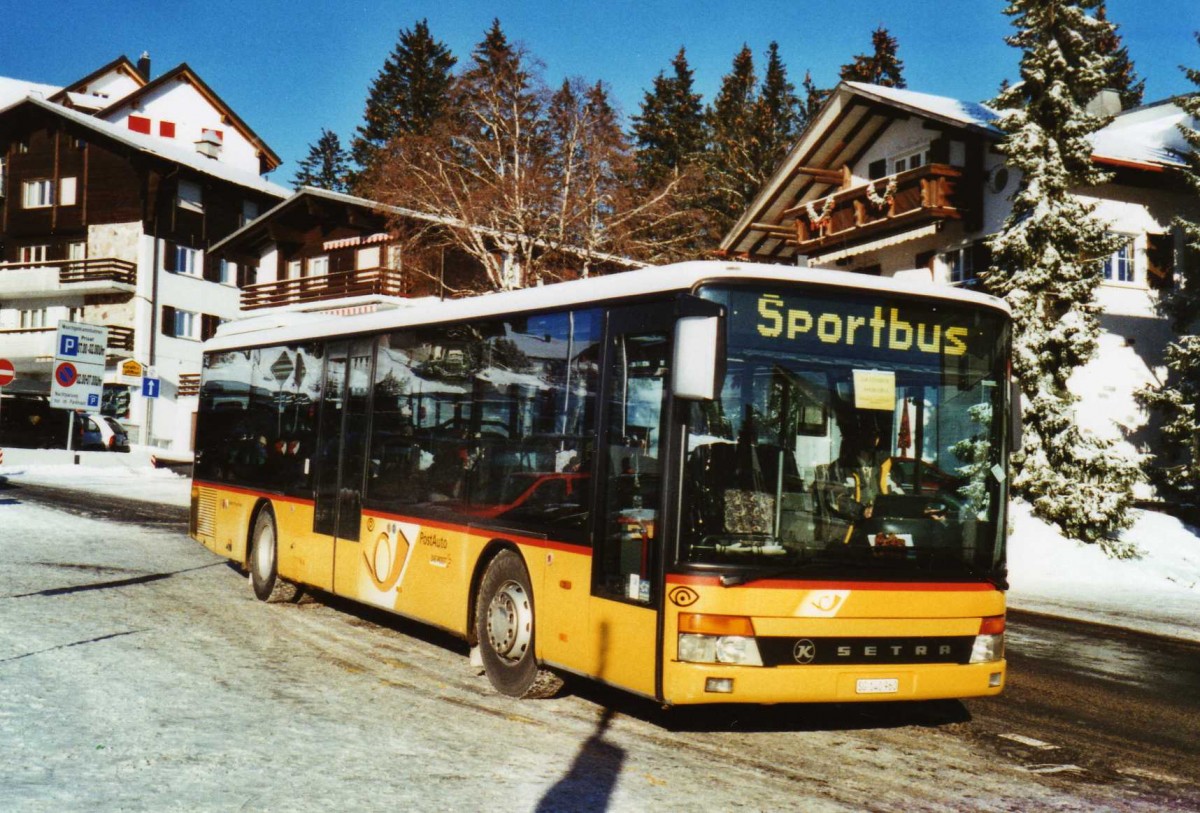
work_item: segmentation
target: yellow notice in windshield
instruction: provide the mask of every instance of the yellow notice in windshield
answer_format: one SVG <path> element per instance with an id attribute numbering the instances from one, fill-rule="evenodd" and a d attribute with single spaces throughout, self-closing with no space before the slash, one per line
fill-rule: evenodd
<path id="1" fill-rule="evenodd" d="M 854 369 L 853 374 L 855 409 L 866 409 L 891 411 L 895 407 L 896 399 L 895 373 L 891 371 L 868 370 Z"/>

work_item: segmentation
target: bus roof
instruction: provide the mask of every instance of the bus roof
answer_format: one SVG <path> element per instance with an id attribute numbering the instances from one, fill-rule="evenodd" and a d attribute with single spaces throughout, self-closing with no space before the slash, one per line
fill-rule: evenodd
<path id="1" fill-rule="evenodd" d="M 333 335 L 350 335 L 383 332 L 417 325 L 479 319 L 514 313 L 529 313 L 571 307 L 582 307 L 590 303 L 609 303 L 661 293 L 692 291 L 702 284 L 760 282 L 806 283 L 881 293 L 909 293 L 947 301 L 987 306 L 1009 314 L 1005 301 L 985 294 L 944 285 L 818 269 L 726 261 L 690 261 L 535 287 L 440 301 L 431 297 L 399 301 L 399 307 L 352 315 L 291 311 L 282 310 L 225 323 L 214 338 L 204 344 L 205 352 L 311 340 Z"/>

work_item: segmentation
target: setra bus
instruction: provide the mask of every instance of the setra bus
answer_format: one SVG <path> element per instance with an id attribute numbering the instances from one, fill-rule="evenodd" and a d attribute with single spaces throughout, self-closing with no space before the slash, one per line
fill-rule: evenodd
<path id="1" fill-rule="evenodd" d="M 1000 300 L 970 291 L 834 272 L 722 262 L 692 262 L 451 301 L 419 300 L 371 313 L 337 316 L 285 312 L 227 324 L 204 347 L 190 531 L 200 543 L 244 567 L 257 598 L 271 601 L 296 584 L 366 603 L 449 631 L 466 640 L 497 691 L 517 697 L 551 693 L 561 673 L 585 676 L 667 704 L 933 699 L 997 694 L 1004 685 L 1007 459 L 1014 441 L 1009 373 L 1009 312 Z"/>

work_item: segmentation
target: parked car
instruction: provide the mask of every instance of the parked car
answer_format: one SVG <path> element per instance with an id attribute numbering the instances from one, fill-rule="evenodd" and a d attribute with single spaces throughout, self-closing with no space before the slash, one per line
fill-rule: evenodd
<path id="1" fill-rule="evenodd" d="M 130 452 L 128 433 L 117 419 L 97 413 L 76 413 L 76 448 L 82 450 L 125 452 Z"/>

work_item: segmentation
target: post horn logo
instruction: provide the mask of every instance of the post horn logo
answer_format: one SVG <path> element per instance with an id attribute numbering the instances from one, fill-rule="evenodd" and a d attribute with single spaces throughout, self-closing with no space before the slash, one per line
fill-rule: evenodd
<path id="1" fill-rule="evenodd" d="M 691 588 L 684 586 L 679 586 L 670 591 L 669 596 L 672 603 L 678 606 L 683 607 L 691 606 L 699 600 L 699 595 Z"/>

